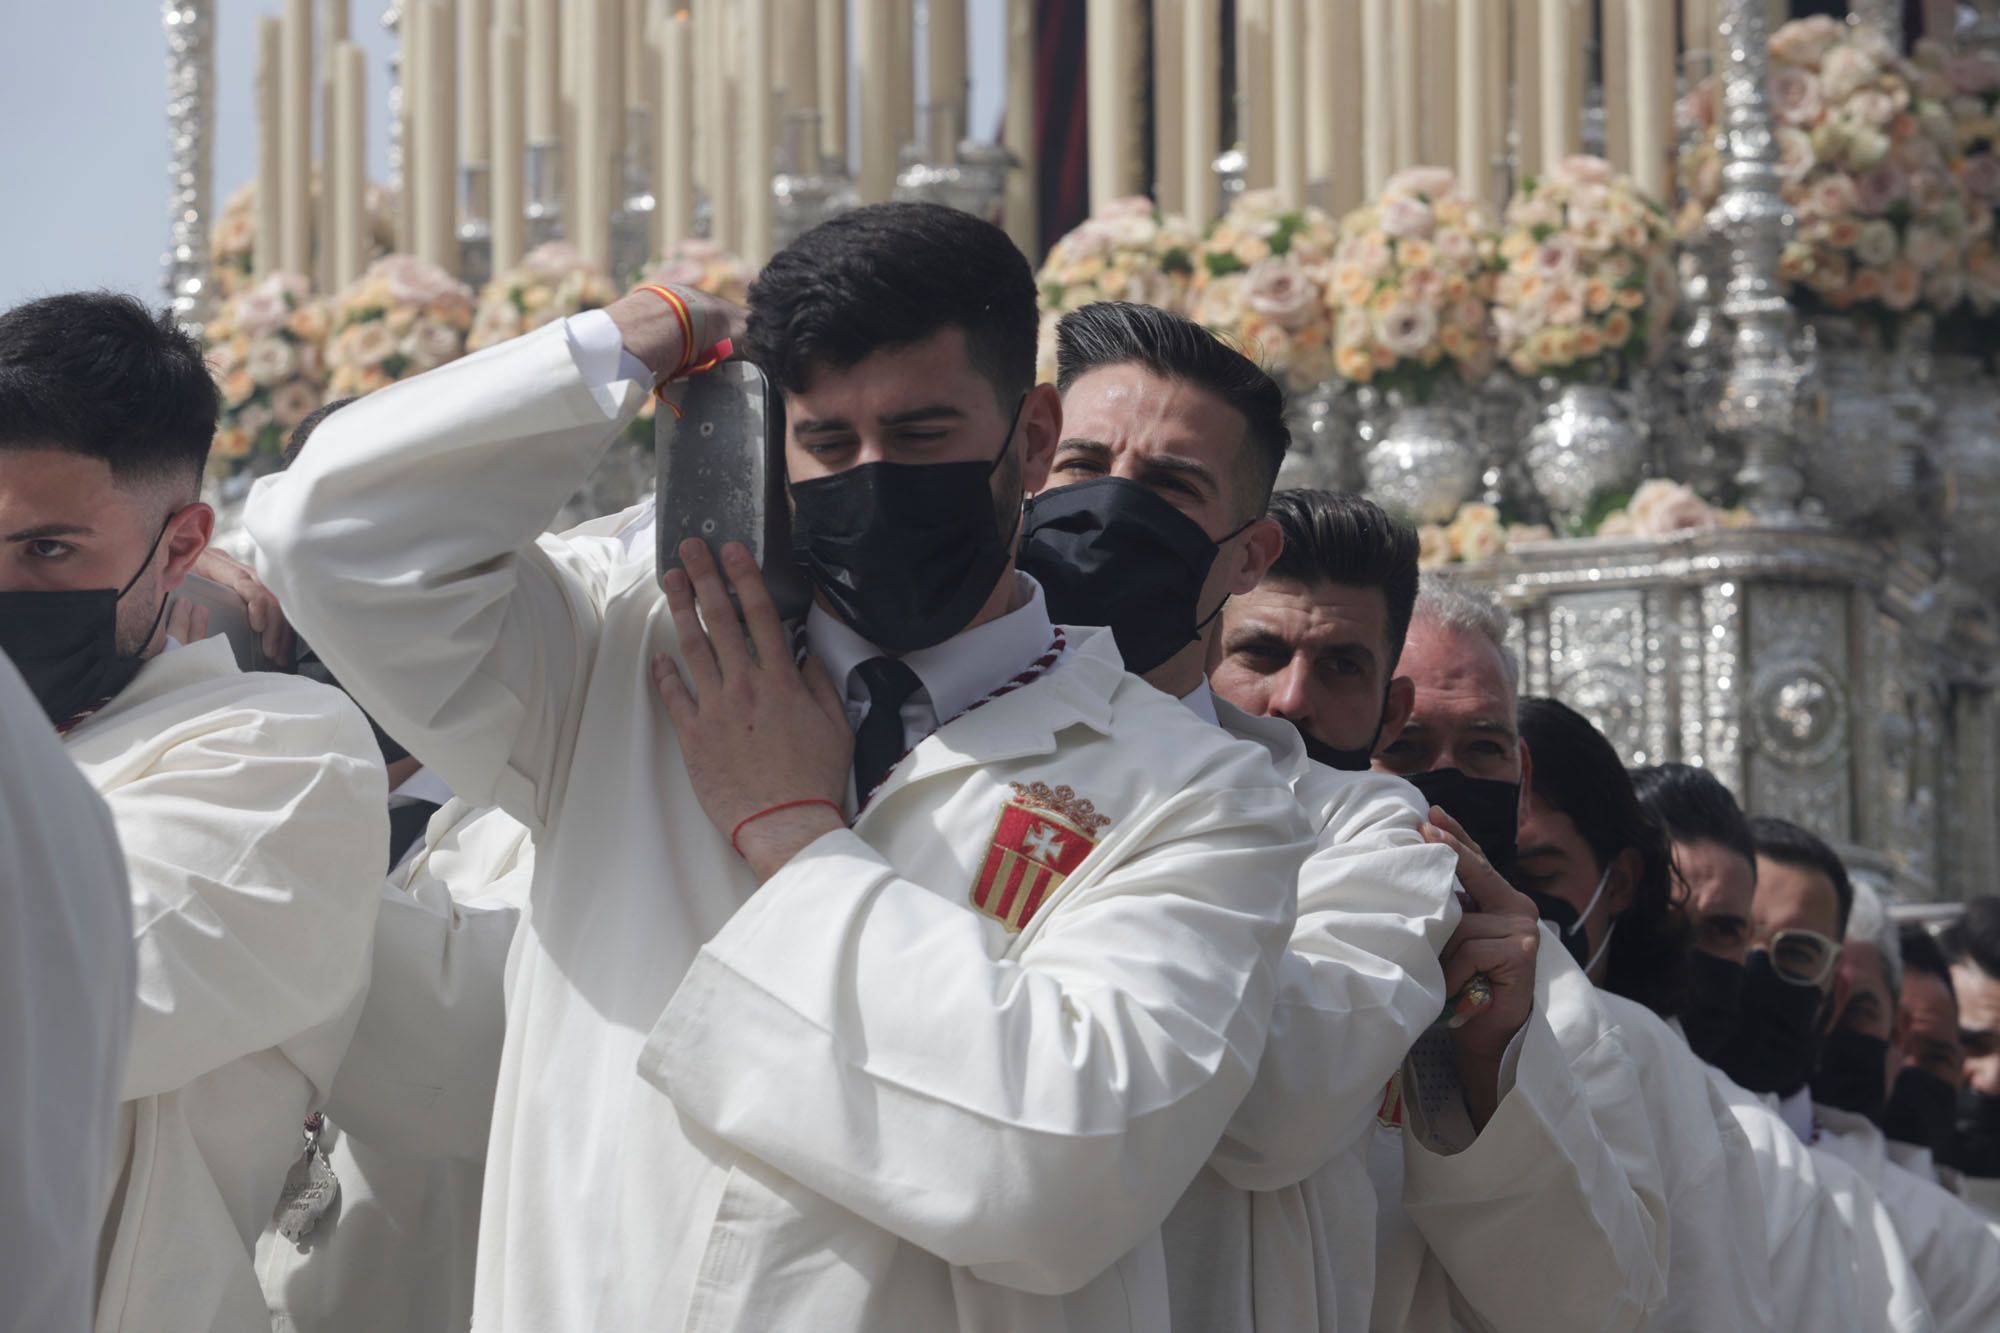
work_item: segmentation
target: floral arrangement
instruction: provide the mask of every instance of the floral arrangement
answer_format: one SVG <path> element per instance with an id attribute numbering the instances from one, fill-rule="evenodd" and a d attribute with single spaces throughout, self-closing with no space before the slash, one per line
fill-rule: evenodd
<path id="1" fill-rule="evenodd" d="M 408 255 L 392 255 L 375 261 L 363 276 L 335 299 L 326 358 L 332 373 L 328 392 L 335 397 L 363 395 L 461 357 L 474 310 L 471 290 L 434 264 Z"/>
<path id="2" fill-rule="evenodd" d="M 1218 334 L 1232 340 L 1299 392 L 1329 380 L 1333 367 L 1333 317 L 1326 299 L 1326 286 L 1337 235 L 1332 219 L 1318 208 L 1286 209 L 1274 191 L 1252 191 L 1240 195 L 1195 251 L 1188 314 Z"/>
<path id="3" fill-rule="evenodd" d="M 323 402 L 326 369 L 322 349 L 328 326 L 327 309 L 312 299 L 311 283 L 299 274 L 272 274 L 226 301 L 204 329 L 207 358 L 220 387 L 224 407 L 210 455 L 211 471 L 224 477 L 246 469 L 274 469 L 294 428 Z"/>
<path id="4" fill-rule="evenodd" d="M 1499 255 L 1504 265 L 1495 289 L 1494 317 L 1499 353 L 1518 375 L 1566 378 L 1598 373 L 1612 380 L 1662 355 L 1678 291 L 1672 257 L 1672 226 L 1665 212 L 1601 158 L 1572 155 L 1542 177 L 1528 177 L 1507 208 Z"/>
<path id="5" fill-rule="evenodd" d="M 1182 216 L 1162 214 L 1148 197 L 1132 196 L 1110 201 L 1054 244 L 1037 275 L 1042 314 L 1039 366 L 1042 379 L 1054 378 L 1054 326 L 1063 314 L 1090 303 L 1107 300 L 1136 302 L 1185 313 L 1194 269 L 1193 255 L 1201 242 L 1200 232 Z"/>
<path id="6" fill-rule="evenodd" d="M 1449 374 L 1470 382 L 1483 378 L 1493 367 L 1494 350 L 1489 313 L 1496 248 L 1493 223 L 1480 205 L 1460 191 L 1452 171 L 1418 166 L 1392 176 L 1381 197 L 1344 217 L 1330 270 L 1328 303 L 1335 322 L 1334 371 L 1349 382 L 1376 384 L 1419 402 L 1429 400 Z"/>
<path id="7" fill-rule="evenodd" d="M 736 305 L 747 305 L 749 288 L 756 272 L 744 261 L 706 239 L 686 238 L 677 243 L 666 256 L 648 265 L 639 285 L 656 284 L 691 288 L 718 296 Z"/>
<path id="8" fill-rule="evenodd" d="M 1740 509 L 1722 510 L 1710 505 L 1684 484 L 1662 478 L 1643 481 L 1624 505 L 1607 511 L 1586 536 L 1664 538 L 1680 533 L 1749 525 L 1748 513 Z M 1425 525 L 1418 528 L 1420 568 L 1434 568 L 1455 563 L 1478 563 L 1532 544 L 1558 540 L 1557 534 L 1545 524 L 1509 524 L 1495 507 L 1477 501 L 1463 505 L 1448 525 Z"/>
<path id="9" fill-rule="evenodd" d="M 1990 210 L 1977 223 L 1952 164 L 1959 146 L 1945 103 L 1945 85 L 1894 51 L 1878 31 L 1816 16 L 1789 22 L 1772 35 L 1770 88 L 1783 196 L 1797 215 L 1797 231 L 1781 258 L 1781 275 L 1801 308 L 1866 313 L 1893 319 L 1924 304 L 1934 313 L 1948 312 L 1964 294 L 1963 262 L 1967 245 L 1990 226 Z M 1719 95 L 1712 79 L 1691 95 L 1689 110 L 1701 131 L 1680 169 L 1690 199 L 1682 218 L 1683 230 L 1696 224 L 1720 193 L 1721 156 L 1713 141 Z"/>
<path id="10" fill-rule="evenodd" d="M 252 282 L 256 229 L 256 183 L 254 179 L 238 188 L 226 201 L 210 232 L 210 278 L 218 297 L 225 300 L 238 294 Z M 388 254 L 394 246 L 393 194 L 385 187 L 371 182 L 366 188 L 364 205 L 369 225 L 372 258 Z M 318 198 L 319 181 L 316 173 L 312 185 L 314 200 Z"/>
<path id="11" fill-rule="evenodd" d="M 2000 310 L 2000 248 L 1993 237 L 1992 216 L 2000 206 L 2000 57 L 1989 51 L 1966 50 L 1927 40 L 1917 46 L 1916 63 L 1946 100 L 1958 156 L 1954 166 L 1967 198 L 1969 243 L 1963 273 L 1966 297 L 1975 315 L 1988 316 Z"/>
<path id="12" fill-rule="evenodd" d="M 490 280 L 481 293 L 466 346 L 468 351 L 479 351 L 564 317 L 611 304 L 620 294 L 607 277 L 584 261 L 571 243 L 553 240 L 529 252 L 517 267 Z"/>

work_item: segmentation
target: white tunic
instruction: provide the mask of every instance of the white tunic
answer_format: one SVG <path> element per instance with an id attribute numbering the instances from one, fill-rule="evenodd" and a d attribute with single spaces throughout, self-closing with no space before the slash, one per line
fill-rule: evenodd
<path id="1" fill-rule="evenodd" d="M 1773 1319 L 1769 1289 L 1768 1238 L 1749 1143 L 1728 1106 L 1711 1087 L 1703 1065 L 1682 1036 L 1650 1010 L 1628 998 L 1599 989 L 1598 1000 L 1622 1034 L 1638 1075 L 1665 1185 L 1671 1235 L 1665 1302 L 1648 1327 L 1656 1333 L 1709 1333 L 1713 1330 L 1770 1330 Z"/>
<path id="2" fill-rule="evenodd" d="M 135 972 L 129 888 L 116 832 L 106 807 L 71 763 L 40 705 L 4 653 L 0 653 L 0 1182 L 0 1331 L 7 1333 L 80 1333 L 92 1324 L 100 1211 L 111 1180 L 112 1146 L 132 1018 Z"/>
<path id="3" fill-rule="evenodd" d="M 325 444 L 261 484 L 248 513 L 266 578 L 305 633 L 376 716 L 472 800 L 496 800 L 534 833 L 538 865 L 514 983 L 483 1201 L 475 1327 L 483 1330 L 1088 1328 L 1158 1331 L 1166 1317 L 1158 1228 L 1244 1094 L 1259 1055 L 1308 835 L 1289 791 L 1261 749 L 1231 740 L 1122 670 L 1108 632 L 1074 633 L 1063 665 L 941 728 L 904 760 L 854 825 L 816 841 L 761 888 L 701 811 L 649 677 L 649 656 L 673 647 L 672 625 L 648 565 L 532 541 L 642 399 L 637 383 L 600 396 L 580 371 L 564 329 L 553 326 L 374 395 L 329 419 Z M 969 906 L 1006 803 L 1037 782 L 1108 817 L 1089 855 L 1018 935 Z"/>
<path id="4" fill-rule="evenodd" d="M 1384 774 L 1340 772 L 1306 759 L 1295 728 L 1285 722 L 1251 717 L 1224 701 L 1211 701 L 1218 722 L 1232 734 L 1267 745 L 1318 834 L 1318 848 L 1299 871 L 1299 918 L 1282 968 L 1279 996 L 1256 1081 L 1211 1159 L 1167 1221 L 1165 1236 L 1176 1327 L 1226 1332 L 1255 1329 L 1365 1329 L 1373 1281 L 1374 1197 L 1361 1154 L 1387 1083 L 1420 1033 L 1437 1019 L 1445 1001 L 1439 954 L 1458 921 L 1455 856 L 1420 836 L 1427 807 L 1408 782 Z"/>
<path id="5" fill-rule="evenodd" d="M 1663 1302 L 1671 1238 L 1659 1161 L 1636 1072 L 1619 1028 L 1609 1020 L 1594 987 L 1546 924 L 1537 958 L 1534 1011 L 1516 1039 L 1514 1067 L 1503 1064 L 1500 1107 L 1475 1138 L 1458 1091 L 1446 1034 L 1429 1032 L 1400 1074 L 1369 1148 L 1368 1168 L 1379 1198 L 1375 1295 L 1370 1327 L 1378 1333 L 1440 1333 L 1457 1325 L 1490 1333 L 1538 1333 L 1554 1329 L 1639 1330 Z"/>
<path id="6" fill-rule="evenodd" d="M 1816 1160 L 1771 1106 L 1712 1066 L 1704 1066 L 1712 1088 L 1734 1115 L 1752 1149 L 1768 1238 L 1772 1321 L 1780 1333 L 1872 1333 L 1882 1325 L 1862 1319 L 1855 1297 L 1855 1243 L 1832 1194 L 1824 1186 Z"/>
<path id="7" fill-rule="evenodd" d="M 377 748 L 361 713 L 339 692 L 293 676 L 238 671 L 227 640 L 216 638 L 154 657 L 122 693 L 68 734 L 68 752 L 111 808 L 130 873 L 138 967 L 138 998 L 120 1116 L 120 1176 L 105 1225 L 98 1329 L 146 1333 L 245 1333 L 270 1326 L 250 1257 L 301 1147 L 301 1120 L 325 1098 L 358 1014 L 379 897 L 386 832 L 386 783 Z"/>
<path id="8" fill-rule="evenodd" d="M 533 850 L 524 828 L 501 811 L 451 799 L 433 816 L 424 838 L 392 876 L 382 897 L 370 991 L 330 1099 L 324 1144 L 341 1184 L 341 1203 L 297 1246 L 268 1229 L 258 1246 L 258 1273 L 272 1311 L 274 1333 L 448 1333 L 469 1328 L 483 1164 L 504 1032 L 503 985 L 510 949 L 532 874 Z"/>

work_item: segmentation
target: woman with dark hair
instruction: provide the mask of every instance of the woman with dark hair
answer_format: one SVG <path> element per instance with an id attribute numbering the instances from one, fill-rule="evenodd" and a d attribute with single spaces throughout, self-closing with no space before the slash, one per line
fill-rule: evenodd
<path id="1" fill-rule="evenodd" d="M 1628 771 L 1608 740 L 1582 716 L 1555 699 L 1529 696 L 1518 704 L 1518 726 L 1533 758 L 1527 815 L 1520 827 L 1516 885 L 1534 898 L 1598 987 L 1640 1003 L 1663 1019 L 1678 1015 L 1687 993 L 1692 930 L 1674 887 L 1673 863 L 1667 837 L 1640 807 Z"/>
<path id="2" fill-rule="evenodd" d="M 1522 746 L 1531 757 L 1528 792 L 1519 832 L 1514 883 L 1537 902 L 1544 923 L 1578 959 L 1630 1056 L 1653 1132 L 1672 1230 L 1666 1302 L 1648 1325 L 1655 1330 L 1771 1329 L 1774 1325 L 1768 1238 L 1751 1147 L 1727 1102 L 1714 1090 L 1700 1061 L 1671 1022 L 1685 994 L 1691 931 L 1677 899 L 1669 844 L 1639 804 L 1628 772 L 1610 743 L 1580 714 L 1551 698 L 1525 697 L 1518 703 L 1517 720 Z"/>

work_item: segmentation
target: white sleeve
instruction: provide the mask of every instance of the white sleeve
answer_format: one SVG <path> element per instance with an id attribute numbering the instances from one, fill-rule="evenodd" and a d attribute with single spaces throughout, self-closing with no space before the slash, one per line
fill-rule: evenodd
<path id="1" fill-rule="evenodd" d="M 1816 1148 L 1811 1151 L 1814 1164 L 1852 1239 L 1853 1268 L 1851 1289 L 1865 1328 L 1882 1327 L 1893 1333 L 1936 1333 L 1937 1325 L 1894 1224 L 1875 1191 L 1856 1169 L 1829 1151 Z"/>
<path id="2" fill-rule="evenodd" d="M 1884 1206 L 1889 1210 L 1941 1333 L 1980 1333 L 1989 1330 L 2000 1313 L 2000 1236 L 1966 1205 L 1933 1180 L 1924 1179 L 1892 1163 L 1884 1163 L 1878 1192 Z"/>
<path id="3" fill-rule="evenodd" d="M 138 968 L 138 999 L 123 1096 L 129 1100 L 166 1093 L 242 1057 L 285 1043 L 343 1016 L 364 988 L 387 836 L 386 781 L 373 737 L 359 711 L 337 691 L 285 676 L 244 676 L 263 685 L 193 723 L 152 768 L 104 793 L 123 843 L 131 883 Z"/>
<path id="4" fill-rule="evenodd" d="M 111 1185 L 112 1143 L 130 1031 L 135 981 L 129 891 L 118 839 L 106 807 L 68 757 L 38 703 L 5 655 L 0 652 L 0 1071 L 0 1237 L 0 1332 L 29 1333 L 88 1329 L 95 1297 L 100 1212 Z"/>
<path id="5" fill-rule="evenodd" d="M 624 382 L 611 411 L 582 371 L 567 327 L 556 324 L 370 395 L 327 418 L 291 468 L 259 482 L 244 515 L 257 547 L 259 572 L 300 632 L 376 720 L 475 804 L 501 804 L 531 828 L 540 828 L 561 795 L 553 789 L 573 736 L 608 581 L 616 565 L 610 543 L 578 544 L 538 536 L 592 471 L 604 449 L 643 401 L 644 385 Z"/>
<path id="6" fill-rule="evenodd" d="M 853 832 L 829 833 L 792 860 L 701 951 L 651 1036 L 641 1067 L 692 1122 L 870 1222 L 987 1281 L 1046 1295 L 1080 1288 L 1155 1231 L 1195 1176 L 1248 1084 L 1264 1039 L 1277 961 L 1293 919 L 1293 884 L 1308 836 L 1288 789 L 1208 782 L 1170 798 L 1122 861 L 1057 903 L 1015 960 L 991 957 L 981 916 L 903 877 Z"/>
<path id="7" fill-rule="evenodd" d="M 1418 1037 L 1439 1017 L 1445 998 L 1439 955 L 1459 919 L 1453 853 L 1420 837 L 1422 815 L 1413 790 L 1399 780 L 1354 774 L 1299 875 L 1298 918 L 1280 973 L 1270 1032 L 1251 1090 L 1231 1120 L 1210 1164 L 1235 1187 L 1268 1191 L 1304 1181 L 1371 1131 L 1384 1088 Z"/>
<path id="8" fill-rule="evenodd" d="M 1545 928 L 1537 966 L 1536 1009 L 1520 1035 L 1518 1068 L 1493 1117 L 1468 1147 L 1448 1155 L 1435 1153 L 1419 1132 L 1405 1133 L 1405 1208 L 1463 1297 L 1466 1317 L 1493 1333 L 1518 1333 L 1557 1328 L 1640 1330 L 1664 1301 L 1670 1240 L 1658 1158 L 1638 1081 L 1619 1031 L 1595 1004 L 1590 983 Z"/>

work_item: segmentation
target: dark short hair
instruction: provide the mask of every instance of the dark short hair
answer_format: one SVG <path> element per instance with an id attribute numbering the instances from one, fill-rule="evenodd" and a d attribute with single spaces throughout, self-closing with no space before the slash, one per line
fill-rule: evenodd
<path id="1" fill-rule="evenodd" d="M 1667 1017 L 1680 1013 L 1688 993 L 1692 928 L 1675 888 L 1671 852 L 1667 837 L 1641 806 L 1625 767 L 1610 741 L 1579 713 L 1555 699 L 1530 696 L 1519 700 L 1517 716 L 1520 734 L 1533 756 L 1531 788 L 1537 799 L 1570 819 L 1602 868 L 1628 849 L 1638 852 L 1640 868 L 1630 906 L 1621 914 L 1607 952 L 1606 988 Z"/>
<path id="2" fill-rule="evenodd" d="M 1967 900 L 1961 917 L 1945 927 L 1938 937 L 1939 948 L 1951 964 L 1969 963 L 1990 977 L 2000 978 L 2000 896 L 1983 895 Z"/>
<path id="3" fill-rule="evenodd" d="M 1943 982 L 1949 989 L 1952 985 L 1949 960 L 1937 937 L 1921 923 L 1907 922 L 1900 927 L 1898 934 L 1905 978 L 1913 974 L 1927 974 Z"/>
<path id="4" fill-rule="evenodd" d="M 954 327 L 963 333 L 970 362 L 991 383 L 1004 410 L 1034 386 L 1038 291 L 1028 262 L 1001 229 L 964 211 L 933 204 L 896 203 L 856 208 L 810 230 L 774 255 L 750 288 L 745 356 L 786 389 L 799 392 L 822 367 L 844 371 L 880 351 L 915 344 Z"/>
<path id="5" fill-rule="evenodd" d="M 1750 824 L 1729 788 L 1707 770 L 1678 762 L 1631 769 L 1634 788 L 1641 805 L 1674 843 L 1713 842 L 1755 864 L 1757 848 Z"/>
<path id="6" fill-rule="evenodd" d="M 1248 449 L 1240 474 L 1246 483 L 1240 509 L 1248 517 L 1266 506 L 1291 440 L 1284 418 L 1285 401 L 1282 386 L 1256 363 L 1193 320 L 1158 307 L 1120 301 L 1090 303 L 1063 315 L 1056 325 L 1057 386 L 1065 394 L 1082 375 L 1109 366 L 1136 365 L 1160 377 L 1183 382 L 1209 392 L 1245 418 Z"/>
<path id="7" fill-rule="evenodd" d="M 166 311 L 155 312 L 131 296 L 99 291 L 65 293 L 26 302 L 0 315 L 0 449 L 54 448 L 102 460 L 119 483 L 200 483 L 220 411 L 220 396 L 197 340 L 180 327 Z"/>
<path id="8" fill-rule="evenodd" d="M 1838 908 L 1838 929 L 1836 940 L 1844 938 L 1854 899 L 1854 891 L 1844 862 L 1823 839 L 1795 823 L 1774 817 L 1760 816 L 1750 821 L 1758 856 L 1801 869 L 1819 872 L 1829 879 L 1836 893 Z"/>
<path id="9" fill-rule="evenodd" d="M 1392 671 L 1403 649 L 1419 589 L 1419 542 L 1414 528 L 1394 518 L 1374 502 L 1354 494 L 1311 489 L 1285 489 L 1271 496 L 1269 513 L 1283 533 L 1283 548 L 1265 577 L 1310 585 L 1321 582 L 1381 590 L 1385 603 L 1389 658 L 1385 668 Z"/>
<path id="10" fill-rule="evenodd" d="M 312 435 L 325 420 L 336 411 L 358 400 L 354 395 L 325 402 L 302 419 L 294 429 L 283 452 L 282 466 L 287 468 L 295 461 Z"/>

